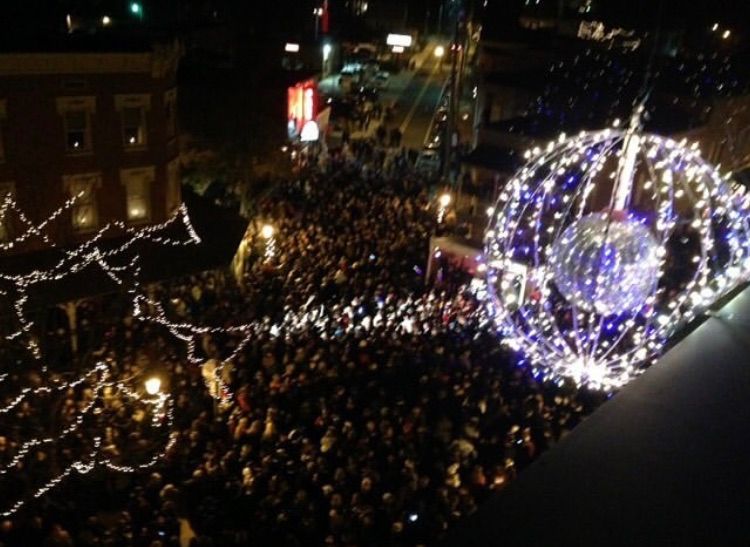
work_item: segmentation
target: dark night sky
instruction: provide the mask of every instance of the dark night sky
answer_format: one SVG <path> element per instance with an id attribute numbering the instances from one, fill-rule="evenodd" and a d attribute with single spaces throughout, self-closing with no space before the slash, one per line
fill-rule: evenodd
<path id="1" fill-rule="evenodd" d="M 160 26 L 178 24 L 180 20 L 204 21 L 212 5 L 230 16 L 226 18 L 251 33 L 267 36 L 299 34 L 312 31 L 312 6 L 319 5 L 322 0 L 140 0 L 145 4 L 148 23 Z M 701 29 L 716 22 L 739 30 L 750 25 L 750 0 L 718 0 L 704 1 L 682 0 L 593 0 L 599 13 L 595 16 L 612 24 L 644 30 L 654 29 L 658 19 L 663 27 L 681 29 Z M 5 34 L 44 34 L 54 30 L 64 30 L 65 13 L 88 13 L 99 16 L 104 13 L 115 16 L 119 13 L 127 17 L 128 0 L 23 0 L 3 3 L 0 18 Z M 438 7 L 442 1 L 446 6 L 459 4 L 459 0 L 371 0 L 371 13 L 378 13 L 378 6 L 390 12 L 404 10 L 411 28 L 423 30 L 427 21 L 433 29 L 437 19 Z M 489 0 L 485 18 L 513 21 L 523 8 L 525 0 Z M 558 0 L 541 0 L 541 9 L 555 14 Z M 480 14 L 483 0 L 463 0 L 468 9 L 473 3 Z M 345 0 L 329 0 L 332 9 L 341 8 Z M 659 16 L 659 3 L 663 6 Z M 348 26 L 342 23 L 338 27 Z"/>

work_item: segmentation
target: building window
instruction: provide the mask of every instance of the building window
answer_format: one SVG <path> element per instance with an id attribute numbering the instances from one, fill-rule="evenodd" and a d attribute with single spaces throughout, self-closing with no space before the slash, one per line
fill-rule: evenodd
<path id="1" fill-rule="evenodd" d="M 115 106 L 121 117 L 123 145 L 125 149 L 143 149 L 147 143 L 147 132 L 146 113 L 150 106 L 150 95 L 115 95 Z"/>
<path id="2" fill-rule="evenodd" d="M 164 102 L 165 108 L 166 130 L 167 138 L 170 139 L 176 136 L 177 130 L 177 117 L 176 88 L 165 92 Z"/>
<path id="3" fill-rule="evenodd" d="M 64 177 L 64 183 L 71 198 L 76 198 L 71 210 L 73 227 L 76 231 L 85 232 L 95 230 L 98 224 L 98 211 L 96 199 L 96 189 L 101 186 L 101 176 L 98 174 L 83 174 Z"/>
<path id="4" fill-rule="evenodd" d="M 71 111 L 65 113 L 66 149 L 69 152 L 85 152 L 90 150 L 90 130 L 88 114 L 84 111 Z"/>
<path id="5" fill-rule="evenodd" d="M 15 195 L 15 186 L 13 182 L 4 182 L 0 184 L 0 242 L 7 242 L 11 237 L 11 228 L 10 216 L 7 209 L 5 201 L 8 197 L 13 198 Z"/>
<path id="6" fill-rule="evenodd" d="M 143 109 L 138 107 L 127 107 L 122 110 L 123 145 L 127 147 L 132 147 L 143 146 L 145 143 L 145 113 Z"/>
<path id="7" fill-rule="evenodd" d="M 128 221 L 132 223 L 146 222 L 151 219 L 151 197 L 150 193 L 152 184 L 154 180 L 154 167 L 145 168 L 127 169 L 121 170 L 121 180 L 126 189 L 126 216 Z"/>
<path id="8" fill-rule="evenodd" d="M 168 164 L 167 169 L 167 189 L 166 202 L 167 214 L 170 215 L 174 213 L 180 205 L 181 201 L 181 190 L 180 169 L 179 160 L 175 159 Z"/>
<path id="9" fill-rule="evenodd" d="M 63 116 L 65 136 L 65 143 L 66 151 L 70 154 L 77 154 L 88 153 L 92 151 L 92 142 L 91 117 L 95 110 L 95 97 L 64 97 L 57 99 L 58 112 Z"/>

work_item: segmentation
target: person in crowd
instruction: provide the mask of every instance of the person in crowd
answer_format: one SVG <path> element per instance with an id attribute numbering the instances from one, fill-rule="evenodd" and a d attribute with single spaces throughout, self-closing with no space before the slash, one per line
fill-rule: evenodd
<path id="1" fill-rule="evenodd" d="M 602 402 L 601 397 L 567 385 L 547 384 L 502 349 L 464 273 L 444 265 L 451 283 L 425 283 L 424 274 L 429 237 L 438 229 L 427 182 L 414 172 L 404 151 L 391 156 L 371 141 L 351 141 L 350 151 L 334 151 L 322 167 L 314 160 L 295 177 L 278 185 L 274 195 L 258 204 L 258 215 L 276 226 L 276 254 L 254 253 L 240 282 L 219 270 L 144 288 L 174 322 L 216 326 L 253 325 L 252 336 L 218 333 L 199 337 L 195 347 L 202 360 L 220 363 L 235 355 L 223 379 L 230 397 L 215 402 L 198 366 L 187 361 L 185 344 L 154 323 L 135 319 L 115 297 L 85 304 L 80 326 L 90 356 L 108 360 L 119 378 L 139 378 L 158 360 L 174 400 L 174 444 L 153 467 L 129 475 L 103 471 L 66 478 L 55 491 L 0 522 L 0 545 L 193 546 L 381 546 L 434 545 L 449 527 L 474 512 L 491 493 L 505 487 L 514 477 Z M 70 445 L 39 446 L 1 478 L 4 492 L 19 492 L 41 483 L 73 459 L 87 439 L 102 433 L 105 454 L 122 465 L 147 460 L 164 445 L 127 400 L 113 391 L 98 412 L 108 420 L 86 420 Z M 26 438 L 49 425 L 34 407 L 21 404 L 1 425 Z M 62 394 L 59 429 L 71 423 L 94 394 L 84 384 Z M 20 446 L 6 434 L 0 437 L 0 465 L 8 465 Z M 64 347 L 68 337 L 52 333 L 56 346 Z M 4 361 L 18 358 L 2 348 Z"/>

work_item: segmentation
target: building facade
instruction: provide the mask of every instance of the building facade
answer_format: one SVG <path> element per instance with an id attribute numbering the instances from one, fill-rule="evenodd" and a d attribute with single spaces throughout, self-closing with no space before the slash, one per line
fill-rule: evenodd
<path id="1" fill-rule="evenodd" d="M 180 204 L 180 174 L 178 158 L 176 72 L 180 55 L 179 43 L 170 43 L 113 51 L 99 46 L 94 50 L 16 52 L 0 54 L 0 195 L 11 194 L 32 223 L 39 223 L 71 198 L 77 198 L 69 210 L 48 228 L 51 238 L 62 245 L 72 245 L 114 221 L 123 221 L 131 227 L 164 222 Z M 6 213 L 0 233 L 0 239 L 11 240 L 24 229 L 18 219 Z M 32 240 L 18 250 L 34 250 Z"/>

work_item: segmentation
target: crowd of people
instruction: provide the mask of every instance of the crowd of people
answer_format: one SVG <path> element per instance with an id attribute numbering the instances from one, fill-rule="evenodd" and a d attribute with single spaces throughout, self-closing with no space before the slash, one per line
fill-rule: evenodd
<path id="1" fill-rule="evenodd" d="M 14 489 L 20 495 L 34 483 L 35 474 L 52 474 L 94 435 L 102 435 L 108 457 L 119 465 L 135 465 L 165 450 L 154 466 L 123 474 L 99 466 L 86 474 L 72 473 L 59 486 L 0 522 L 0 545 L 163 546 L 301 545 L 359 546 L 435 545 L 449 528 L 476 511 L 485 497 L 505 486 L 538 455 L 562 437 L 601 402 L 600 395 L 541 381 L 503 349 L 465 275 L 446 266 L 441 282 L 425 279 L 428 238 L 438 230 L 433 195 L 402 154 L 386 154 L 374 145 L 358 145 L 310 164 L 258 206 L 258 219 L 275 227 L 273 243 L 257 234 L 241 280 L 222 270 L 143 288 L 173 322 L 221 327 L 252 325 L 252 336 L 227 330 L 193 334 L 197 353 L 203 362 L 223 363 L 221 393 L 207 388 L 201 367 L 186 360 L 186 342 L 171 335 L 163 325 L 134 316 L 125 297 L 93 300 L 79 318 L 80 353 L 108 363 L 116 378 L 141 378 L 158 369 L 174 402 L 171 439 L 133 404 L 123 403 L 113 388 L 95 407 L 101 410 L 74 435 L 78 446 L 42 446 L 33 449 L 7 474 L 23 478 Z M 67 426 L 94 395 L 86 384 L 65 391 L 59 428 Z M 11 461 L 19 447 L 15 431 L 0 437 L 0 465 Z M 29 406 L 22 405 L 6 422 L 24 423 Z M 67 338 L 58 328 L 47 334 L 63 347 Z M 24 424 L 33 431 L 49 423 Z"/>

